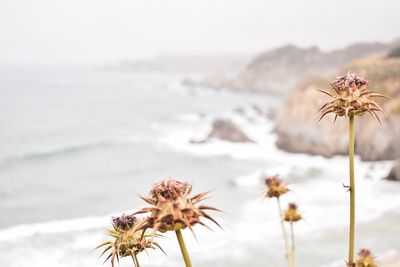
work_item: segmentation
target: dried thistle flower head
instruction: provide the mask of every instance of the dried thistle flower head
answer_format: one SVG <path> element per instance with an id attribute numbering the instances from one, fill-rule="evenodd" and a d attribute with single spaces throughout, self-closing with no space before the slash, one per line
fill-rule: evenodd
<path id="1" fill-rule="evenodd" d="M 170 178 L 168 178 L 154 185 L 150 192 L 151 198 L 142 197 L 142 199 L 151 205 L 135 213 L 136 214 L 151 212 L 150 216 L 141 223 L 140 229 L 152 228 L 154 232 L 158 231 L 162 232 L 171 231 L 175 231 L 187 228 L 191 230 L 194 225 L 199 224 L 209 228 L 200 220 L 202 216 L 220 226 L 211 216 L 206 213 L 206 210 L 220 211 L 214 207 L 203 205 L 196 205 L 200 202 L 203 201 L 208 192 L 201 193 L 190 198 L 190 196 L 192 189 L 191 185 L 186 182 L 177 181 Z"/>
<path id="2" fill-rule="evenodd" d="M 114 267 L 116 258 L 119 261 L 120 258 L 127 257 L 136 257 L 136 255 L 148 248 L 154 249 L 157 247 L 163 251 L 161 247 L 155 242 L 150 239 L 150 235 L 146 234 L 142 231 L 138 231 L 136 226 L 137 226 L 139 222 L 134 215 L 124 215 L 112 218 L 113 224 L 113 229 L 107 229 L 107 235 L 113 238 L 113 240 L 106 241 L 94 249 L 104 248 L 101 256 L 110 251 L 104 263 L 110 259 L 112 267 Z M 135 267 L 137 263 L 134 259 L 134 261 Z"/>
<path id="3" fill-rule="evenodd" d="M 375 257 L 371 252 L 370 250 L 366 249 L 361 249 L 358 255 L 358 257 L 356 261 L 356 267 L 376 267 L 378 266 L 376 262 Z"/>
<path id="4" fill-rule="evenodd" d="M 191 187 L 189 183 L 180 181 L 177 181 L 170 178 L 167 178 L 158 183 L 155 184 L 151 190 L 150 193 L 153 198 L 154 199 L 158 199 L 156 198 L 161 197 L 167 199 L 175 199 L 182 195 L 189 193 L 190 193 Z"/>
<path id="5" fill-rule="evenodd" d="M 288 209 L 285 211 L 284 216 L 284 220 L 288 222 L 296 222 L 302 219 L 302 217 L 300 213 L 299 213 L 297 209 L 297 205 L 293 203 L 289 203 Z"/>
<path id="6" fill-rule="evenodd" d="M 265 180 L 266 187 L 266 197 L 270 198 L 275 197 L 279 198 L 282 195 L 288 192 L 289 190 L 282 179 L 280 179 L 278 175 L 274 175 L 274 176 L 267 177 Z"/>
<path id="7" fill-rule="evenodd" d="M 368 81 L 352 72 L 348 72 L 347 75 L 338 77 L 331 84 L 334 90 L 331 92 L 320 90 L 322 92 L 332 97 L 332 100 L 324 104 L 319 110 L 320 114 L 318 120 L 319 121 L 326 115 L 330 113 L 335 113 L 335 121 L 338 116 L 360 116 L 367 112 L 371 114 L 376 119 L 381 122 L 377 112 L 383 112 L 383 109 L 371 98 L 378 97 L 385 97 L 384 95 L 368 90 Z"/>

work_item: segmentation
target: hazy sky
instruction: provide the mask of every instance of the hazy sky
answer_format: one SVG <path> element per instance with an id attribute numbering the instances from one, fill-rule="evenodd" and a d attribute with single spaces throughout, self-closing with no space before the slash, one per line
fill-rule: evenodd
<path id="1" fill-rule="evenodd" d="M 289 43 L 305 46 L 318 45 L 325 49 L 341 47 L 353 42 L 362 41 L 390 41 L 400 36 L 400 0 L 381 0 L 377 1 L 359 0 L 281 0 L 277 1 L 261 0 L 0 0 L 0 64 L 107 63 L 125 59 L 146 58 L 162 53 L 232 53 L 253 54 L 269 48 Z"/>

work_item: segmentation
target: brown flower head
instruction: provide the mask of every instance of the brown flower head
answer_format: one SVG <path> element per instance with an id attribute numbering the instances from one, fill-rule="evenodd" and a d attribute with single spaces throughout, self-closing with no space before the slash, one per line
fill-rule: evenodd
<path id="1" fill-rule="evenodd" d="M 116 258 L 119 261 L 120 258 L 127 257 L 134 257 L 141 252 L 148 248 L 154 249 L 157 247 L 163 251 L 161 247 L 155 242 L 150 239 L 150 235 L 146 234 L 142 230 L 138 231 L 137 226 L 139 222 L 133 215 L 121 215 L 123 216 L 113 218 L 113 229 L 107 229 L 107 234 L 114 239 L 105 242 L 99 245 L 96 249 L 103 247 L 104 249 L 101 255 L 102 256 L 108 251 L 110 251 L 104 263 L 110 259 L 112 267 L 114 267 Z M 136 267 L 136 261 L 134 261 Z"/>
<path id="2" fill-rule="evenodd" d="M 178 181 L 168 178 L 169 179 L 165 179 L 160 182 L 155 184 L 151 190 L 150 193 L 153 199 L 157 199 L 159 196 L 165 199 L 177 199 L 179 196 L 184 195 L 190 193 L 191 187 L 189 183 L 185 182 Z"/>
<path id="3" fill-rule="evenodd" d="M 368 112 L 376 119 L 381 122 L 377 113 L 382 112 L 383 114 L 383 109 L 371 98 L 378 97 L 385 97 L 384 95 L 368 90 L 368 81 L 352 72 L 348 72 L 347 75 L 338 77 L 331 84 L 334 90 L 331 92 L 320 90 L 322 92 L 332 97 L 332 100 L 324 104 L 319 110 L 320 114 L 318 120 L 319 121 L 326 115 L 330 113 L 335 113 L 335 121 L 338 116 L 347 116 L 351 115 L 353 116 L 362 115 L 366 112 Z"/>
<path id="4" fill-rule="evenodd" d="M 375 260 L 375 256 L 372 254 L 370 250 L 366 249 L 361 249 L 358 255 L 358 257 L 356 261 L 356 267 L 376 267 L 378 266 Z"/>
<path id="5" fill-rule="evenodd" d="M 190 198 L 190 196 L 192 189 L 191 185 L 186 182 L 181 182 L 168 178 L 154 185 L 150 193 L 152 198 L 140 197 L 150 205 L 134 214 L 146 213 L 150 213 L 149 217 L 143 220 L 139 229 L 153 228 L 154 232 L 159 231 L 161 232 L 172 231 L 188 228 L 193 231 L 192 226 L 199 224 L 209 228 L 200 220 L 202 216 L 220 226 L 211 216 L 206 213 L 206 210 L 220 211 L 214 207 L 203 205 L 197 205 L 204 199 L 208 192 L 201 193 Z"/>
<path id="6" fill-rule="evenodd" d="M 270 198 L 275 197 L 279 198 L 282 195 L 288 192 L 289 190 L 282 179 L 280 179 L 278 175 L 273 175 L 275 176 L 268 177 L 265 179 L 266 189 L 266 197 Z"/>
<path id="7" fill-rule="evenodd" d="M 296 222 L 302 219 L 302 217 L 300 213 L 298 213 L 297 209 L 297 205 L 293 203 L 289 203 L 288 209 L 285 211 L 284 216 L 284 220 L 288 222 Z"/>

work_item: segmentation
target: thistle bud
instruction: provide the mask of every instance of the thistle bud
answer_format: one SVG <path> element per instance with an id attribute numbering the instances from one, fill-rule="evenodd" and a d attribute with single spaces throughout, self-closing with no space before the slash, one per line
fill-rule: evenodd
<path id="1" fill-rule="evenodd" d="M 288 222 L 296 222 L 302 219 L 302 217 L 300 213 L 298 213 L 297 209 L 297 205 L 293 203 L 289 203 L 288 209 L 285 211 L 284 216 L 284 220 Z"/>
<path id="2" fill-rule="evenodd" d="M 356 261 L 356 267 L 376 267 L 378 266 L 375 260 L 375 256 L 372 254 L 370 250 L 366 249 L 361 249 L 358 255 L 358 257 Z"/>
<path id="3" fill-rule="evenodd" d="M 275 197 L 279 198 L 282 195 L 288 192 L 289 190 L 282 179 L 280 179 L 278 175 L 273 175 L 275 176 L 268 177 L 265 179 L 266 189 L 266 197 L 270 198 Z"/>
<path id="4" fill-rule="evenodd" d="M 384 95 L 368 90 L 368 81 L 352 72 L 348 72 L 347 75 L 338 77 L 331 83 L 333 91 L 331 92 L 320 90 L 322 92 L 326 94 L 332 98 L 332 100 L 323 105 L 319 110 L 320 114 L 318 120 L 319 121 L 326 115 L 330 113 L 335 113 L 335 121 L 338 116 L 360 116 L 367 112 L 380 122 L 380 119 L 378 115 L 379 111 L 383 113 L 383 109 L 371 98 L 378 97 L 385 97 Z"/>

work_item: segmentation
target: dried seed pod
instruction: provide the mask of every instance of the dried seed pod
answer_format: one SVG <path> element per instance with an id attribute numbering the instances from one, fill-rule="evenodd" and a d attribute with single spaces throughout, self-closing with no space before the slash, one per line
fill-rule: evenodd
<path id="1" fill-rule="evenodd" d="M 368 90 L 368 81 L 352 72 L 348 72 L 347 75 L 338 77 L 332 83 L 333 92 L 319 90 L 332 98 L 332 100 L 324 104 L 319 110 L 320 114 L 318 120 L 319 121 L 326 115 L 330 113 L 335 113 L 335 121 L 338 116 L 360 116 L 367 112 L 371 114 L 376 119 L 381 123 L 378 113 L 384 110 L 371 98 L 378 97 L 385 97 L 384 95 Z"/>
<path id="2" fill-rule="evenodd" d="M 361 249 L 358 255 L 358 257 L 356 261 L 356 267 L 376 267 L 378 266 L 376 262 L 375 256 L 372 254 L 370 250 L 366 249 Z"/>
<path id="3" fill-rule="evenodd" d="M 145 234 L 142 230 L 138 230 L 136 226 L 140 223 L 135 216 L 131 215 L 121 215 L 123 216 L 113 218 L 113 229 L 107 229 L 107 234 L 114 239 L 112 240 L 106 241 L 94 249 L 103 248 L 104 249 L 101 255 L 102 257 L 106 252 L 110 251 L 104 263 L 110 259 L 112 267 L 114 267 L 116 258 L 119 261 L 120 258 L 127 257 L 136 257 L 136 255 L 148 248 L 155 249 L 156 247 L 162 250 L 158 243 L 150 239 L 150 234 Z M 136 261 L 134 261 L 135 265 L 136 267 Z"/>
<path id="4" fill-rule="evenodd" d="M 267 177 L 265 180 L 266 188 L 266 197 L 271 198 L 275 197 L 279 198 L 282 195 L 288 192 L 289 192 L 289 190 L 282 179 L 280 179 L 278 175 L 274 175 L 274 176 Z"/>
<path id="5" fill-rule="evenodd" d="M 202 216 L 220 226 L 211 216 L 206 213 L 206 210 L 220 211 L 218 209 L 210 206 L 202 205 L 196 205 L 200 202 L 203 201 L 208 192 L 201 193 L 190 198 L 190 196 L 192 189 L 190 183 L 178 181 L 168 178 L 154 185 L 150 192 L 151 198 L 142 197 L 142 199 L 151 205 L 135 213 L 135 214 L 150 213 L 149 217 L 143 220 L 139 228 L 142 229 L 152 228 L 154 232 L 158 231 L 162 232 L 171 231 L 175 231 L 187 228 L 191 230 L 194 225 L 199 224 L 209 228 L 200 220 Z"/>
<path id="6" fill-rule="evenodd" d="M 284 217 L 283 219 L 288 222 L 296 222 L 302 219 L 302 217 L 300 213 L 298 213 L 297 209 L 297 205 L 293 203 L 289 203 L 288 209 L 285 212 L 283 217 Z"/>

